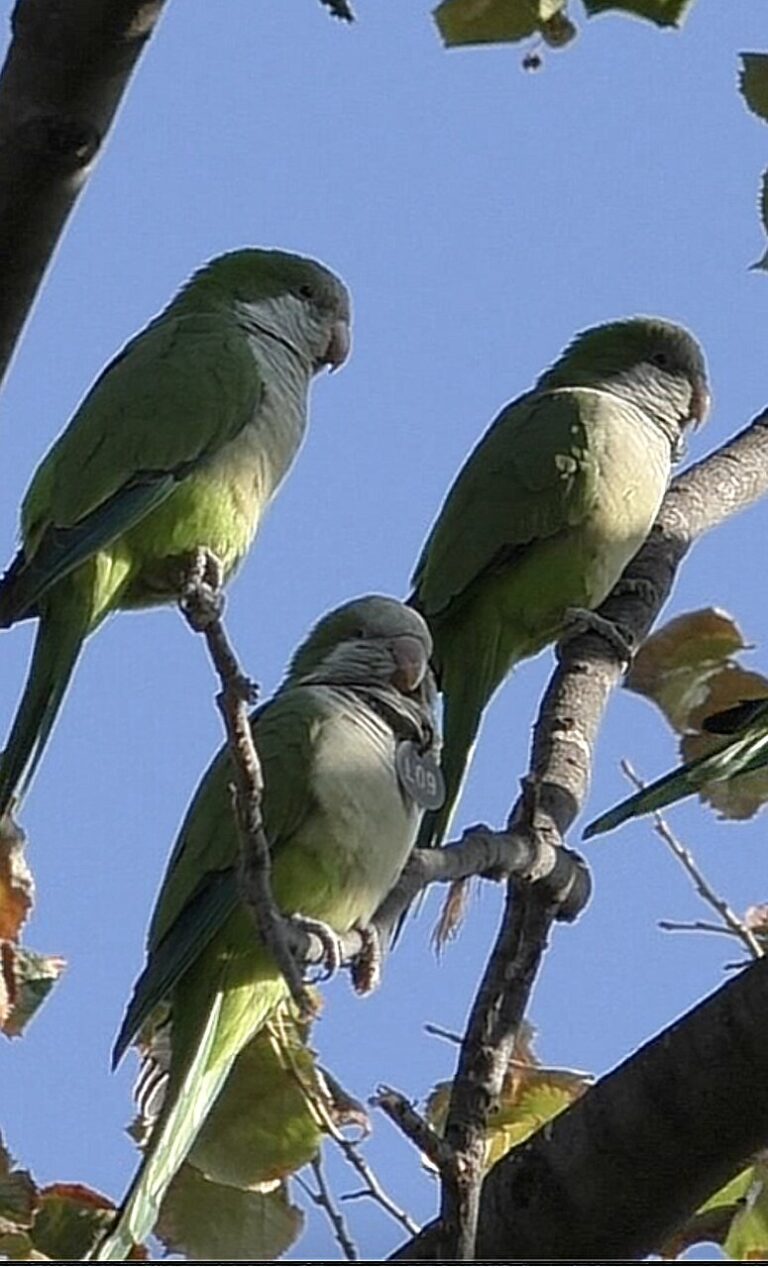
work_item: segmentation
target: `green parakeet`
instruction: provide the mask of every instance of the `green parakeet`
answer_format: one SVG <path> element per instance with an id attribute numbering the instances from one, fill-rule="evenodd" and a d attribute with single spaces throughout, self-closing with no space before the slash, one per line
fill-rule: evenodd
<path id="1" fill-rule="evenodd" d="M 280 910 L 323 921 L 339 934 L 365 924 L 393 885 L 414 843 L 421 809 L 402 759 L 429 753 L 435 741 L 432 707 L 435 694 L 428 669 L 431 641 L 426 624 L 416 612 L 393 599 L 371 596 L 345 604 L 322 619 L 293 657 L 286 679 L 272 700 L 251 718 L 264 776 L 263 818 L 273 855 L 272 886 Z M 259 940 L 249 913 L 239 901 L 236 874 L 238 843 L 230 796 L 231 769 L 228 751 L 223 748 L 208 769 L 190 807 L 171 858 L 149 930 L 147 964 L 134 989 L 115 1048 L 116 1061 L 136 1034 L 151 1048 L 153 1028 L 161 1037 L 155 1056 L 168 1070 L 164 1101 L 140 1167 L 112 1231 L 96 1252 L 96 1259 L 120 1259 L 153 1229 L 164 1193 L 179 1167 L 189 1154 L 226 1083 L 236 1059 L 287 997 L 287 985 Z"/>
<path id="2" fill-rule="evenodd" d="M 444 703 L 442 767 L 447 793 L 442 809 L 424 815 L 418 844 L 439 845 L 447 831 L 484 710 L 496 689 L 517 662 L 536 653 L 563 633 L 570 609 L 593 609 L 605 598 L 648 533 L 659 508 L 687 425 L 704 420 L 708 404 L 706 369 L 701 348 L 687 331 L 662 319 L 638 317 L 582 331 L 527 393 L 505 407 L 465 462 L 428 537 L 414 574 L 412 603 L 427 619 L 435 642 L 434 665 Z"/>
<path id="3" fill-rule="evenodd" d="M 716 735 L 725 735 L 733 737 L 719 749 L 681 765 L 607 811 L 587 826 L 582 835 L 587 838 L 610 831 L 627 820 L 662 808 L 695 793 L 708 784 L 747 774 L 768 764 L 768 699 L 751 699 L 713 715 L 703 721 L 703 730 Z"/>
<path id="4" fill-rule="evenodd" d="M 179 599 L 181 576 L 202 547 L 217 557 L 226 580 L 246 554 L 263 513 L 296 456 L 306 428 L 308 390 L 314 373 L 344 361 L 349 347 L 350 300 L 343 284 L 321 264 L 295 255 L 256 248 L 236 251 L 212 260 L 191 277 L 165 310 L 125 346 L 100 376 L 36 472 L 21 508 L 22 546 L 0 585 L 0 627 L 37 616 L 39 625 L 27 682 L 0 763 L 0 818 L 27 787 L 41 756 L 84 641 L 113 610 L 163 604 Z"/>

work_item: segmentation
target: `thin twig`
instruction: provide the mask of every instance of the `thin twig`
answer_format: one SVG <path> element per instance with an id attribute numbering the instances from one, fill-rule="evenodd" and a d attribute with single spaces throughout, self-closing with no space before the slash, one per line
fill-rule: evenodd
<path id="1" fill-rule="evenodd" d="M 716 924 L 700 920 L 688 921 L 681 921 L 669 919 L 659 919 L 656 926 L 664 931 L 675 932 L 691 932 L 713 934 L 741 939 L 741 935 L 731 928 L 723 924 Z"/>
<path id="2" fill-rule="evenodd" d="M 381 1086 L 375 1095 L 369 1098 L 369 1103 L 383 1111 L 400 1130 L 429 1160 L 444 1179 L 456 1172 L 457 1156 L 447 1143 L 415 1109 L 411 1102 L 401 1093 L 387 1086 Z"/>
<path id="3" fill-rule="evenodd" d="M 357 1261 L 360 1257 L 355 1243 L 350 1234 L 343 1216 L 334 1203 L 332 1194 L 326 1180 L 319 1155 L 310 1164 L 318 1189 L 315 1193 L 308 1184 L 298 1177 L 305 1192 L 314 1202 L 324 1210 L 330 1223 L 337 1241 L 347 1261 Z"/>
<path id="4" fill-rule="evenodd" d="M 348 2 L 348 0 L 320 0 L 320 3 L 330 11 L 331 16 L 351 24 L 355 19 L 354 12 Z"/>
<path id="5" fill-rule="evenodd" d="M 425 1032 L 431 1035 L 445 1040 L 454 1044 L 459 1045 L 463 1042 L 464 1036 L 456 1032 L 447 1029 L 435 1023 L 425 1023 L 424 1028 Z"/>
<path id="6" fill-rule="evenodd" d="M 319 1124 L 332 1139 L 343 1155 L 347 1163 L 364 1180 L 365 1190 L 342 1196 L 341 1201 L 366 1196 L 379 1205 L 412 1236 L 420 1232 L 420 1225 L 386 1193 L 372 1168 L 359 1151 L 355 1143 L 345 1136 L 334 1120 L 330 1092 L 309 1085 L 298 1066 L 292 1064 L 292 1072 L 298 1083 L 310 1109 L 314 1113 Z"/>
<path id="7" fill-rule="evenodd" d="M 764 951 L 758 939 L 725 900 L 714 889 L 705 877 L 689 849 L 677 838 L 660 812 L 654 811 L 654 830 L 681 865 L 691 879 L 698 894 L 721 918 L 724 928 L 741 941 L 756 960 L 763 957 Z M 639 792 L 645 787 L 645 783 L 625 758 L 621 763 L 622 772 Z"/>
<path id="8" fill-rule="evenodd" d="M 260 935 L 284 977 L 302 1018 L 314 1017 L 316 1009 L 302 979 L 302 973 L 289 945 L 286 922 L 275 904 L 270 882 L 271 854 L 261 815 L 263 777 L 249 719 L 249 706 L 255 702 L 256 688 L 243 672 L 227 636 L 221 616 L 223 599 L 220 587 L 218 561 L 202 550 L 187 571 L 180 607 L 192 629 L 203 635 L 222 688 L 216 702 L 223 719 L 234 769 L 233 804 L 240 846 L 238 864 L 241 895 Z"/>

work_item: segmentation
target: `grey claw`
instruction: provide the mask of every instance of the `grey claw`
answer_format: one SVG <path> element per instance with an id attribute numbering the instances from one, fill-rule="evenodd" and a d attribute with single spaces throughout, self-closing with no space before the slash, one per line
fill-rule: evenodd
<path id="1" fill-rule="evenodd" d="M 572 607 L 565 610 L 563 628 L 559 640 L 561 644 L 587 632 L 594 632 L 604 638 L 625 663 L 631 663 L 635 650 L 630 639 L 617 624 L 588 609 Z"/>
<path id="2" fill-rule="evenodd" d="M 337 933 L 325 922 L 304 916 L 299 913 L 294 913 L 288 918 L 290 924 L 298 931 L 309 936 L 315 936 L 320 942 L 323 949 L 322 971 L 316 980 L 327 980 L 333 977 L 340 969 L 343 957 L 341 941 Z"/>

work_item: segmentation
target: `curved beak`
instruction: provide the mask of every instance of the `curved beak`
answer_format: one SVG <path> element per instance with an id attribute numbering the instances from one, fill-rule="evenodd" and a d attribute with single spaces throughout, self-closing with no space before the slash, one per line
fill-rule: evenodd
<path id="1" fill-rule="evenodd" d="M 390 646 L 395 664 L 395 668 L 391 678 L 392 684 L 404 694 L 410 694 L 418 688 L 426 675 L 429 665 L 427 649 L 420 639 L 412 635 L 400 635 L 391 639 Z"/>
<path id="2" fill-rule="evenodd" d="M 320 365 L 328 365 L 332 371 L 338 369 L 346 360 L 349 354 L 351 342 L 350 327 L 348 319 L 339 319 L 333 323 L 326 351 L 320 361 Z"/>
<path id="3" fill-rule="evenodd" d="M 707 381 L 703 378 L 698 378 L 693 381 L 690 409 L 688 421 L 693 423 L 696 427 L 703 425 L 707 418 L 711 407 L 711 395 Z"/>

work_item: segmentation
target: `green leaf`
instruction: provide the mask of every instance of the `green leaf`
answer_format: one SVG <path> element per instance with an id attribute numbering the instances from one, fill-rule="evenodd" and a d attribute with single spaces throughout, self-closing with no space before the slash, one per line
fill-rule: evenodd
<path id="1" fill-rule="evenodd" d="M 10 1262 L 49 1261 L 48 1257 L 35 1249 L 30 1237 L 26 1234 L 16 1234 L 0 1235 L 0 1257 Z"/>
<path id="2" fill-rule="evenodd" d="M 32 1226 L 37 1205 L 37 1188 L 29 1172 L 15 1168 L 14 1160 L 0 1138 L 0 1236 L 15 1235 L 27 1230 Z"/>
<path id="3" fill-rule="evenodd" d="M 42 955 L 6 941 L 0 944 L 0 1019 L 0 1029 L 7 1037 L 14 1038 L 20 1035 L 39 1008 L 58 980 L 67 964 L 61 957 Z"/>
<path id="4" fill-rule="evenodd" d="M 40 1207 L 34 1223 L 32 1238 L 35 1248 L 51 1259 L 81 1261 L 114 1220 L 115 1206 L 113 1202 L 85 1186 L 78 1184 L 55 1184 L 40 1191 Z"/>
<path id="5" fill-rule="evenodd" d="M 180 1253 L 191 1259 L 202 1261 L 254 1260 L 271 1261 L 283 1255 L 300 1236 L 305 1221 L 302 1212 L 290 1202 L 285 1183 L 267 1193 L 250 1192 L 209 1182 L 193 1167 L 185 1162 L 174 1179 L 163 1203 L 160 1220 L 155 1231 L 169 1253 Z"/>
<path id="6" fill-rule="evenodd" d="M 752 112 L 764 121 L 768 121 L 768 54 L 764 53 L 741 53 L 742 67 L 739 86 L 748 107 Z"/>
<path id="7" fill-rule="evenodd" d="M 649 20 L 659 26 L 668 26 L 677 27 L 681 26 L 687 11 L 691 6 L 694 0 L 584 0 L 584 6 L 588 16 L 594 16 L 610 11 L 616 11 Z"/>
<path id="8" fill-rule="evenodd" d="M 268 1027 L 261 1031 L 239 1055 L 229 1076 L 189 1155 L 189 1162 L 211 1181 L 248 1190 L 282 1179 L 308 1162 L 318 1153 L 322 1134 L 309 1108 L 299 1080 L 311 1089 L 316 1087 L 314 1055 L 304 1044 L 297 1030 L 286 1020 L 277 1033 Z"/>
<path id="9" fill-rule="evenodd" d="M 445 0 L 432 12 L 444 43 L 449 47 L 478 44 L 516 42 L 539 32 L 552 35 L 552 47 L 558 36 L 557 19 L 564 17 L 567 0 Z M 567 38 L 564 27 L 559 28 L 561 43 L 567 43 L 576 32 L 569 22 Z"/>

